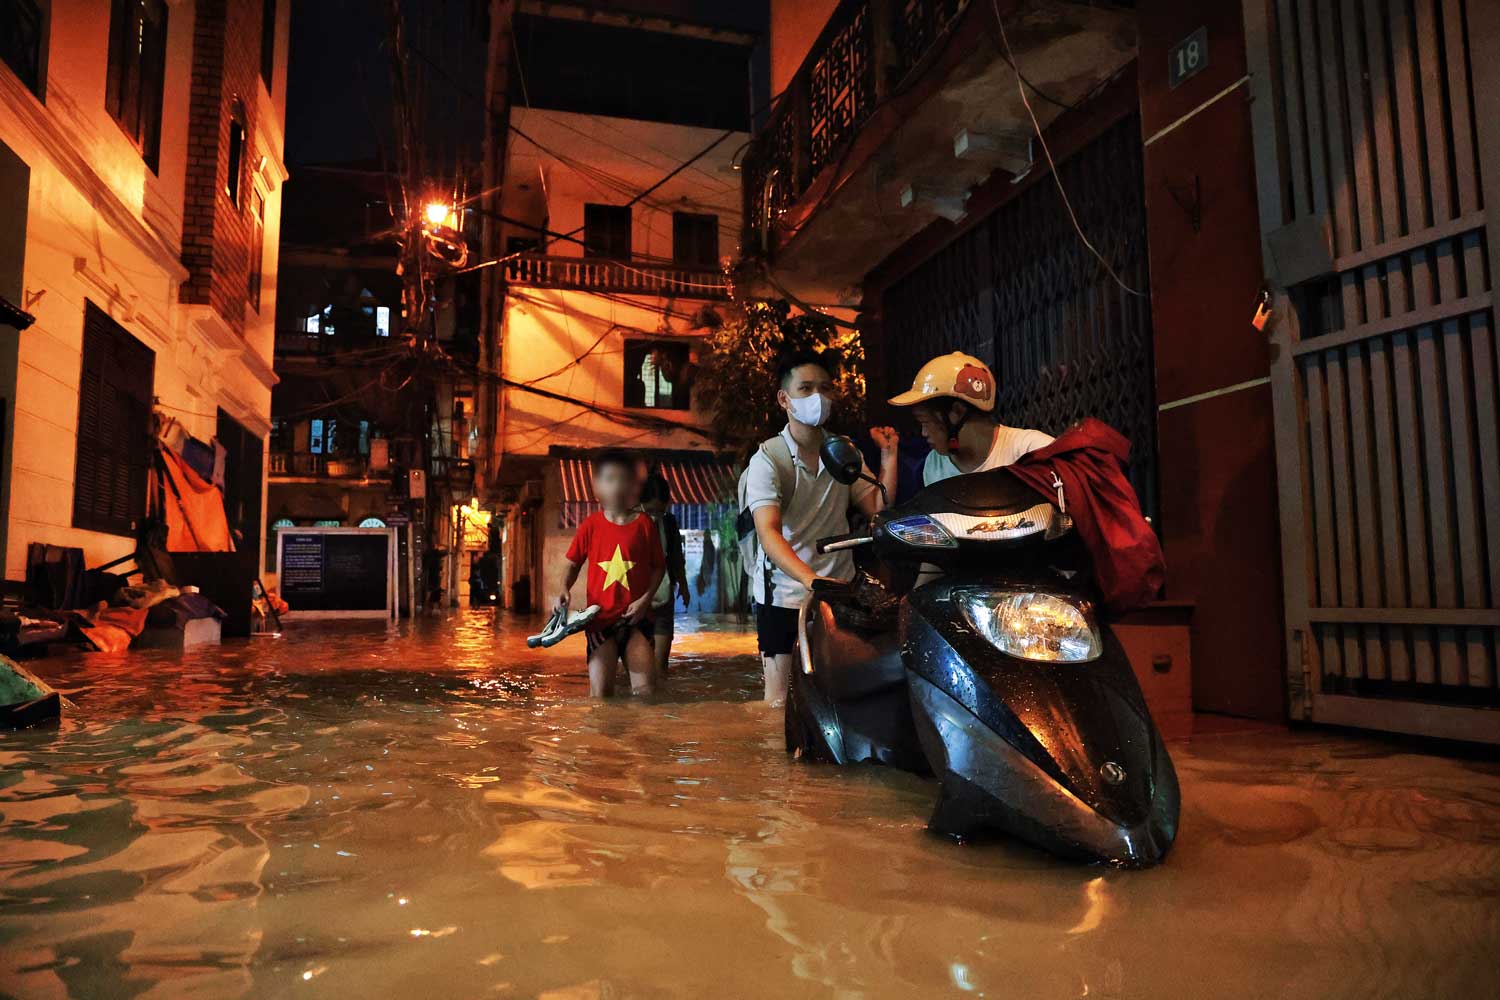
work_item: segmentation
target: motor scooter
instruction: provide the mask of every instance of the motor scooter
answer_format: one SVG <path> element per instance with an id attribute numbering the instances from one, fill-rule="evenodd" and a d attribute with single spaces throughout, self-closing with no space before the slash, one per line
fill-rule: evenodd
<path id="1" fill-rule="evenodd" d="M 819 551 L 869 547 L 876 566 L 850 582 L 817 579 L 799 615 L 799 667 L 793 671 L 785 715 L 787 750 L 802 758 L 840 764 L 873 761 L 936 777 L 941 787 L 929 829 L 963 840 L 994 832 L 1013 836 L 1061 856 L 1142 868 L 1163 861 L 1176 836 L 1181 798 L 1173 765 L 1120 643 L 1100 615 L 1087 572 L 1087 557 L 1064 510 L 1002 469 L 947 479 L 878 514 L 867 529 L 820 540 Z M 865 477 L 858 447 L 847 437 L 829 436 L 821 459 L 835 479 L 848 484 Z"/>

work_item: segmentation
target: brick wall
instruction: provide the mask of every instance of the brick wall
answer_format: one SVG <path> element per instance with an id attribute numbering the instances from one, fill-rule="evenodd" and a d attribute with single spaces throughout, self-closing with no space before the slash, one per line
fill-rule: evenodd
<path id="1" fill-rule="evenodd" d="M 253 209 L 252 167 L 259 155 L 254 143 L 258 88 L 262 0 L 198 0 L 195 17 L 182 259 L 190 274 L 180 289 L 180 302 L 211 305 L 234 331 L 243 333 L 252 232 L 250 213 Z M 241 161 L 240 204 L 236 206 L 226 193 L 232 120 L 237 109 L 242 116 L 247 143 Z"/>

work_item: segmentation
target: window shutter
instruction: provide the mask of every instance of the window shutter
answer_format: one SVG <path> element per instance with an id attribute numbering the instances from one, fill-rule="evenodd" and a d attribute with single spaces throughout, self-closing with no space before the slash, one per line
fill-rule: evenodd
<path id="1" fill-rule="evenodd" d="M 680 266 L 711 268 L 718 266 L 718 220 L 716 215 L 681 212 L 673 212 L 673 250 L 674 262 Z"/>
<path id="2" fill-rule="evenodd" d="M 74 527 L 125 535 L 133 534 L 136 522 L 145 512 L 150 449 L 150 418 L 155 354 L 90 302 L 86 310 L 80 379 L 73 519 Z"/>

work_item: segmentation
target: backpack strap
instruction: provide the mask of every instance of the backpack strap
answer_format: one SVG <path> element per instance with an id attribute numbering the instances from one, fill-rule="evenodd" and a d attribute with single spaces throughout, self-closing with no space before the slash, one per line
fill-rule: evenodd
<path id="1" fill-rule="evenodd" d="M 776 476 L 778 498 L 784 513 L 789 505 L 795 491 L 796 481 L 796 471 L 793 455 L 783 436 L 779 434 L 761 445 L 761 449 L 771 463 Z"/>

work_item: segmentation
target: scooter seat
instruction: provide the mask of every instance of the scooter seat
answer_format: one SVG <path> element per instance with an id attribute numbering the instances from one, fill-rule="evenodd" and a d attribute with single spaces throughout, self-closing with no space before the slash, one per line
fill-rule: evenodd
<path id="1" fill-rule="evenodd" d="M 906 669 L 901 653 L 899 634 L 894 630 L 871 633 L 862 629 L 856 631 L 839 627 L 832 604 L 814 597 L 814 603 L 808 607 L 807 634 L 813 668 L 813 682 L 824 695 L 836 703 L 862 699 L 906 683 Z"/>

